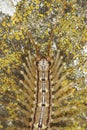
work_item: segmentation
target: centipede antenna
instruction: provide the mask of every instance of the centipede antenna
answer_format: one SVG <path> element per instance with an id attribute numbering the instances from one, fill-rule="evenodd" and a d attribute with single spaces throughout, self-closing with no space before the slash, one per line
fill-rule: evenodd
<path id="1" fill-rule="evenodd" d="M 17 51 L 17 50 L 15 46 L 14 45 L 13 40 L 10 41 L 12 42 L 10 42 L 12 46 L 12 48 L 13 48 L 16 53 Z"/>
<path id="2" fill-rule="evenodd" d="M 48 43 L 48 56 L 50 56 L 50 52 L 52 44 L 53 38 L 53 34 L 55 28 L 56 28 L 58 21 L 59 23 L 60 17 L 59 16 L 60 14 L 63 15 L 63 10 L 60 8 L 57 15 L 56 22 L 55 21 L 54 25 L 51 30 L 50 37 Z"/>
<path id="3" fill-rule="evenodd" d="M 36 44 L 32 35 L 30 31 L 28 29 L 27 35 L 29 38 L 31 42 L 35 48 L 36 53 L 37 57 L 39 55 L 38 50 L 38 48 Z"/>
<path id="4" fill-rule="evenodd" d="M 53 29 L 51 29 L 50 37 L 48 43 L 48 56 L 50 56 L 50 52 L 52 44 L 53 36 Z"/>

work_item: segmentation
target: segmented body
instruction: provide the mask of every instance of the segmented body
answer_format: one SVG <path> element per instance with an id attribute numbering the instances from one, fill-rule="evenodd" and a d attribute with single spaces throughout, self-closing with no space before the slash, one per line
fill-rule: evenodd
<path id="1" fill-rule="evenodd" d="M 51 98 L 51 88 L 50 83 L 49 70 L 49 66 L 50 66 L 48 61 L 46 60 L 48 59 L 42 58 L 37 62 L 37 87 L 36 102 L 35 111 L 32 124 L 32 128 L 30 129 L 35 130 L 40 130 L 42 129 L 47 130 L 48 126 L 49 128 L 50 114 Z"/>

